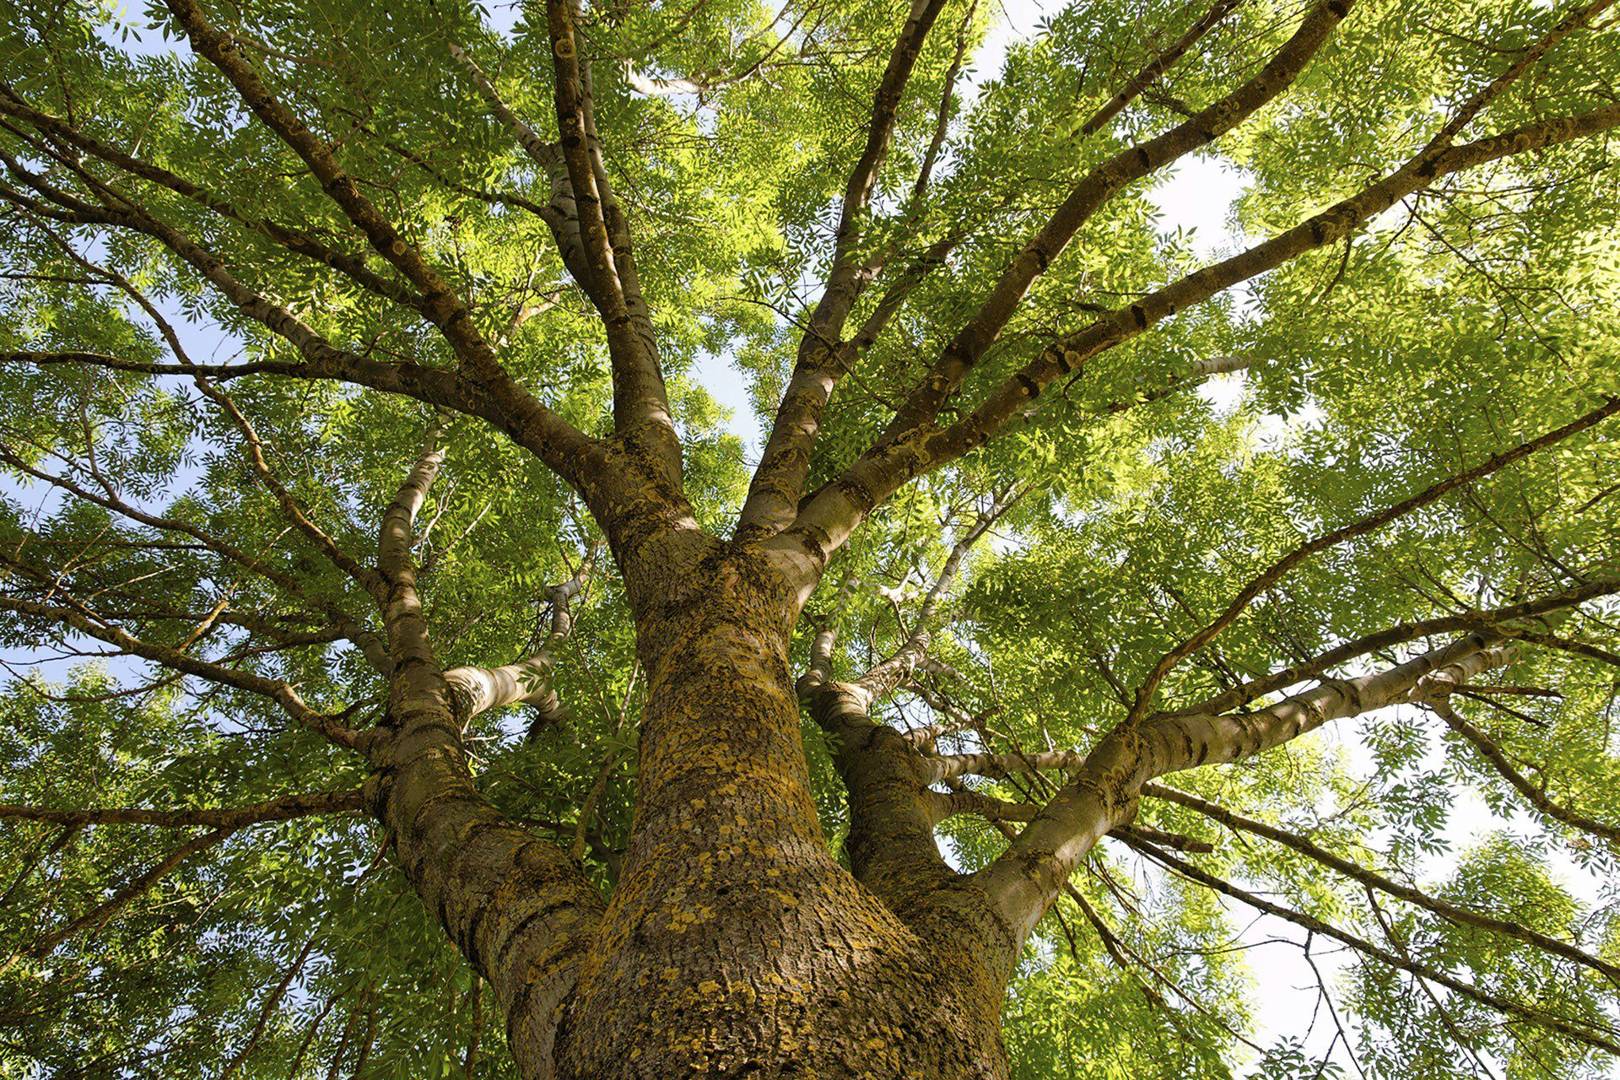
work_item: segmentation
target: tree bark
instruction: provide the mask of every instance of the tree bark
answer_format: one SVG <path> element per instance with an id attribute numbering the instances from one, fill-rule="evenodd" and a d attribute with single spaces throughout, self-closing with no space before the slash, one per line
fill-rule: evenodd
<path id="1" fill-rule="evenodd" d="M 983 948 L 988 905 L 952 892 L 938 904 L 899 914 L 840 864 L 822 832 L 811 792 L 787 650 L 797 607 L 796 589 L 761 556 L 695 537 L 666 551 L 658 581 L 627 572 L 649 684 L 640 742 L 636 820 L 617 887 L 579 963 L 574 989 L 551 1015 L 557 1025 L 550 1062 L 533 1057 L 513 1041 L 524 1075 L 578 1078 L 724 1076 L 999 1078 L 1008 1075 L 998 1020 L 1013 950 Z M 512 1015 L 514 1027 L 542 1022 L 540 1017 Z"/>

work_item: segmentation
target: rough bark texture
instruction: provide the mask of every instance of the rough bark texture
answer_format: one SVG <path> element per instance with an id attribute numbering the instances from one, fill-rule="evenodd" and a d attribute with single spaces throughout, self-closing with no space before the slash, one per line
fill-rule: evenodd
<path id="1" fill-rule="evenodd" d="M 821 831 L 810 790 L 786 648 L 796 605 L 783 579 L 757 555 L 738 554 L 712 542 L 694 540 L 678 559 L 690 571 L 665 581 L 639 612 L 642 661 L 649 673 L 648 708 L 643 720 L 636 822 L 618 886 L 584 960 L 558 1036 L 557 1073 L 564 1077 L 793 1076 L 997 1077 L 1007 1075 L 998 1024 L 1005 965 L 967 947 L 975 934 L 960 934 L 952 946 L 937 918 L 918 912 L 909 923 L 837 863 Z"/>

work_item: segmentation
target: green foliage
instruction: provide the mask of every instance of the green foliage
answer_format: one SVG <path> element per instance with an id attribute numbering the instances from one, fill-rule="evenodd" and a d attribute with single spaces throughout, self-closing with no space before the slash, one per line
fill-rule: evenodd
<path id="1" fill-rule="evenodd" d="M 835 558 L 805 620 L 839 629 L 838 676 L 854 677 L 896 651 L 953 545 L 995 493 L 1026 492 L 966 563 L 935 628 L 925 688 L 982 722 L 943 741 L 945 753 L 1086 747 L 1130 710 L 1129 688 L 1268 565 L 1300 544 L 1562 423 L 1620 390 L 1620 175 L 1602 137 L 1495 164 L 1400 203 L 1345 243 L 1310 253 L 1090 361 L 1003 439 L 896 494 Z M 0 968 L 0 1076 L 216 1076 L 241 1052 L 238 1076 L 457 1076 L 475 1038 L 478 1077 L 515 1076 L 496 1008 L 392 863 L 381 830 L 352 814 L 263 824 L 237 834 L 42 958 L 27 950 L 203 831 L 9 821 L 0 830 Z M 736 518 L 758 450 L 726 403 L 745 399 L 768 426 L 832 253 L 836 210 L 904 4 L 704 2 L 591 4 L 584 21 L 609 169 L 632 220 L 698 523 L 719 533 Z M 307 704 L 365 727 L 382 716 L 387 688 L 338 621 L 377 631 L 371 599 L 293 528 L 243 455 L 238 429 L 186 379 L 79 365 L 0 364 L 0 584 L 92 598 L 136 635 L 295 686 Z M 213 7 L 272 85 L 455 288 L 515 379 L 588 434 L 610 430 L 611 376 L 600 324 L 535 213 L 551 188 L 446 49 L 464 45 L 513 111 L 547 134 L 556 122 L 543 6 L 269 0 Z M 1033 935 L 1003 1013 L 1015 1076 L 1126 1077 L 1600 1077 L 1613 1063 L 1572 1040 L 1456 999 L 1373 959 L 1344 960 L 1323 990 L 1353 1022 L 1329 1045 L 1326 1004 L 1312 1032 L 1261 1032 L 1258 987 L 1285 994 L 1244 959 L 1250 913 L 1109 840 Z M 950 2 L 922 54 L 862 238 L 862 257 L 954 245 L 839 387 L 810 463 L 811 487 L 833 480 L 882 432 L 899 401 L 1074 182 L 1105 159 L 1227 93 L 1293 32 L 1296 5 L 1247 1 L 1102 132 L 1082 139 L 1080 125 L 1202 9 L 1167 0 L 1070 3 L 956 99 L 933 183 L 912 193 L 960 34 L 971 57 L 993 6 Z M 163 10 L 8 0 L 0 40 L 7 91 L 205 187 L 216 208 L 151 183 L 131 192 L 150 213 L 225 255 L 233 272 L 344 349 L 447 371 L 457 363 L 442 337 L 414 314 L 275 242 L 268 220 L 342 253 L 364 250 L 359 236 L 295 156 L 174 33 Z M 1620 960 L 1620 851 L 1526 805 L 1491 762 L 1428 713 L 1404 706 L 1229 769 L 1195 769 L 1176 784 L 1448 899 Z M 1438 614 L 1518 603 L 1620 567 L 1620 442 L 1601 426 L 1305 563 L 1164 681 L 1153 704 L 1172 711 L 1363 634 Z M 258 696 L 108 657 L 40 615 L 5 610 L 0 645 L 17 674 L 0 700 L 0 803 L 196 809 L 360 786 L 364 770 Z M 1374 1 L 1360 7 L 1286 96 L 1204 151 L 1245 178 L 1234 221 L 1246 242 L 1270 237 L 1398 164 L 1563 9 L 1521 0 Z M 547 587 L 567 579 L 601 537 L 565 483 L 479 418 L 456 416 L 418 555 L 435 646 L 444 665 L 509 663 L 533 653 L 551 624 Z M 632 823 L 641 674 L 623 586 L 608 571 L 588 575 L 555 674 L 570 719 L 529 732 L 529 709 L 483 713 L 465 734 L 478 784 L 500 809 L 569 844 L 606 890 Z M 294 352 L 147 236 L 22 213 L 0 212 L 0 351 L 78 350 L 145 365 L 174 359 L 134 291 L 153 300 L 195 362 L 285 363 Z M 1502 995 L 1612 1024 L 1616 989 L 1588 969 L 1392 899 L 1374 911 L 1361 886 L 1288 849 L 1237 836 L 1174 804 L 1144 799 L 1137 821 L 1214 846 L 1198 866 Z M 336 383 L 250 375 L 228 384 L 279 481 L 341 549 L 370 556 L 378 522 L 433 418 L 419 402 Z M 1599 602 L 1541 627 L 1588 650 L 1526 648 L 1493 681 L 1558 693 L 1478 695 L 1455 703 L 1552 797 L 1620 822 L 1615 605 Z M 1161 227 L 1151 186 L 1136 184 L 1092 216 L 966 380 L 960 400 L 975 403 L 1053 341 L 1206 262 L 1200 246 Z M 1610 103 L 1620 67 L 1611 31 L 1575 33 L 1469 130 L 1478 136 Z M 836 849 L 849 823 L 824 734 L 806 722 L 806 744 L 826 834 Z M 953 863 L 973 870 L 1006 846 L 983 821 L 957 816 L 939 830 Z M 0 146 L 19 168 L 76 184 L 70 165 L 40 160 L 7 124 Z M 157 529 L 49 485 L 51 474 L 181 527 Z M 1046 779 L 972 780 L 973 789 L 1017 802 L 1051 794 Z M 915 686 L 881 707 L 901 727 L 935 718 Z M 714 356 L 735 364 L 744 388 L 702 384 L 696 365 Z M 892 258 L 855 309 L 859 326 L 906 259 Z M 1476 803 L 1505 827 L 1453 843 Z M 1347 675 L 1412 655 L 1405 644 L 1357 658 Z M 1246 371 L 1202 380 L 1199 361 L 1243 357 Z"/>

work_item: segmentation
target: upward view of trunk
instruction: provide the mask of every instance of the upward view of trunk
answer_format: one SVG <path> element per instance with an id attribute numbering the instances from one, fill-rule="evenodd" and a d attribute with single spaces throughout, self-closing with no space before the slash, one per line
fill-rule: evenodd
<path id="1" fill-rule="evenodd" d="M 1323 1076 L 1347 1055 L 1450 1040 L 1486 1073 L 1586 1076 L 1620 1054 L 1615 911 L 1566 894 L 1554 853 L 1601 873 L 1620 850 L 1609 710 L 1620 700 L 1612 327 L 1613 253 L 1616 0 L 1483 6 L 1424 25 L 1398 2 L 1065 4 L 993 82 L 971 79 L 990 13 L 978 0 L 619 4 L 524 0 L 515 25 L 463 1 L 385 6 L 166 0 L 148 12 L 168 45 L 117 56 L 123 19 L 106 4 L 14 4 L 0 89 L 0 671 L 10 680 L 0 742 L 0 852 L 0 931 L 0 1025 L 42 1016 L 43 1037 L 0 1030 L 0 1074 L 87 1075 L 190 1075 L 480 1077 L 1004 1080 L 1034 1063 L 1088 1077 L 1157 1038 L 1159 1076 L 1222 1075 L 1303 1053 Z M 1229 900 L 1290 925 L 1321 992 L 1304 1039 L 1250 1042 Z M 1466 789 L 1502 816 L 1509 793 L 1547 820 L 1464 854 L 1434 886 L 1424 836 Z M 1217 259 L 1157 201 L 1195 160 L 1241 183 Z M 1226 785 L 1209 771 L 1395 709 L 1399 738 L 1370 729 L 1370 765 L 1313 748 Z M 703 385 L 700 358 L 732 362 L 762 426 L 754 449 Z M 1344 1023 L 1310 946 L 1328 940 L 1355 969 L 1356 1022 Z M 1452 1063 L 1383 1053 L 1365 1075 L 1453 1075 Z M 326 815 L 301 834 L 250 844 L 246 828 Z M 112 658 L 61 688 L 31 669 Z M 215 1067 L 224 1020 L 257 1017 Z M 447 1002 L 432 1020 L 398 1016 L 433 994 Z M 214 324 L 209 362 L 187 326 Z M 512 1058 L 490 1059 L 495 1016 Z"/>
<path id="2" fill-rule="evenodd" d="M 646 585 L 638 647 L 650 681 L 641 732 L 636 819 L 617 888 L 580 960 L 575 989 L 538 1024 L 555 1023 L 555 1070 L 561 1077 L 792 1076 L 1003 1077 L 1008 1070 L 999 1034 L 999 1015 L 1012 945 L 988 935 L 987 909 L 948 918 L 952 900 L 901 916 L 839 864 L 821 830 L 810 788 L 786 644 L 797 608 L 784 582 L 765 561 L 706 543 L 694 565 Z M 522 1061 L 530 1075 L 546 1075 L 546 1061 Z"/>

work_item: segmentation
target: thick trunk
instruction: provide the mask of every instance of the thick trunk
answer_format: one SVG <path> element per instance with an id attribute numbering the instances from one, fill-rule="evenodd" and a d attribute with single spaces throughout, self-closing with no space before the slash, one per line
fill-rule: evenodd
<path id="1" fill-rule="evenodd" d="M 636 822 L 617 889 L 578 967 L 578 982 L 556 1015 L 556 1075 L 577 1078 L 731 1076 L 992 1078 L 1007 1075 L 998 1026 L 1006 962 L 986 962 L 971 933 L 951 936 L 941 917 L 900 916 L 838 864 L 822 834 L 811 794 L 786 649 L 797 606 L 789 588 L 762 563 L 714 546 L 699 554 L 677 585 L 644 591 L 638 619 L 649 697 L 641 735 Z M 527 1073 L 540 1076 L 544 1063 L 524 1061 Z M 513 1016 L 522 1025 L 540 1018 Z"/>

